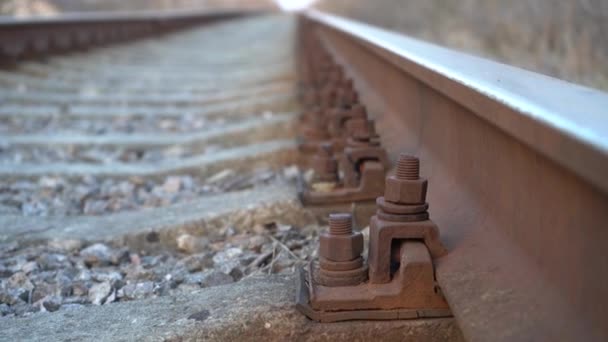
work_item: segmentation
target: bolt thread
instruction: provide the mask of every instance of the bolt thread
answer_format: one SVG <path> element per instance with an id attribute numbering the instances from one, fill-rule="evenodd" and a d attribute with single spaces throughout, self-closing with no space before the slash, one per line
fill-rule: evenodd
<path id="1" fill-rule="evenodd" d="M 396 175 L 397 179 L 404 180 L 415 180 L 419 179 L 419 159 L 411 155 L 401 154 L 399 158 L 397 166 Z"/>
<path id="2" fill-rule="evenodd" d="M 351 214 L 345 213 L 339 213 L 335 214 L 330 214 L 329 218 L 330 234 L 333 235 L 348 235 L 352 233 L 352 218 Z"/>

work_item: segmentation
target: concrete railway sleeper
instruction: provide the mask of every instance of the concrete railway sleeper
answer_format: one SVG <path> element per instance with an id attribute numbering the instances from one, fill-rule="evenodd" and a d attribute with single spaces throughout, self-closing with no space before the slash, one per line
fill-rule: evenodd
<path id="1" fill-rule="evenodd" d="M 230 12 L 106 17 L 68 18 L 30 24 L 26 41 L 3 40 L 0 51 L 8 65 L 0 74 L 0 326 L 2 338 L 36 340 L 388 340 L 427 341 L 606 340 L 608 329 L 603 321 L 608 305 L 607 261 L 608 183 L 608 128 L 601 117 L 608 103 L 606 94 L 424 43 L 384 30 L 312 10 L 296 15 Z M 161 32 L 162 36 L 119 44 L 108 43 Z M 16 27 L 1 22 L 0 35 L 6 38 Z M 79 28 L 88 33 L 79 38 L 70 33 Z M 46 37 L 39 31 L 50 24 L 53 28 Z M 124 29 L 107 29 L 109 23 Z"/>

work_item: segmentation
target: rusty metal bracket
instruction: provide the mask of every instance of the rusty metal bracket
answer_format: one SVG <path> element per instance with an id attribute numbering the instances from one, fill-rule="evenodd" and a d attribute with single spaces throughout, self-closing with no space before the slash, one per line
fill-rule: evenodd
<path id="1" fill-rule="evenodd" d="M 324 322 L 364 319 L 408 319 L 426 317 L 442 317 L 451 316 L 451 311 L 436 282 L 433 260 L 444 255 L 446 251 L 439 240 L 439 232 L 436 225 L 428 219 L 428 205 L 425 201 L 426 194 L 426 180 L 419 180 L 419 160 L 403 154 L 399 159 L 396 175 L 385 179 L 394 187 L 386 189 L 384 196 L 377 199 L 378 213 L 371 218 L 368 263 L 361 256 L 363 239 L 361 233 L 353 232 L 351 214 L 332 214 L 329 218 L 329 232 L 323 232 L 320 236 L 319 261 L 314 260 L 298 271 L 296 306 L 298 310 L 313 320 Z"/>
<path id="2" fill-rule="evenodd" d="M 303 314 L 312 320 L 325 323 L 354 320 L 387 320 L 408 319 L 429 318 L 448 317 L 452 316 L 451 311 L 445 308 L 435 309 L 394 309 L 382 310 L 384 309 L 344 310 L 336 311 L 330 310 L 326 311 L 316 309 L 311 306 L 311 296 L 310 292 L 311 286 L 311 282 L 310 275 L 313 273 L 310 266 L 299 266 L 296 272 L 296 309 Z M 337 291 L 348 289 L 348 287 L 342 288 L 333 288 Z"/>
<path id="3" fill-rule="evenodd" d="M 336 203 L 348 203 L 367 200 L 376 197 L 382 193 L 384 186 L 383 180 L 385 172 L 385 168 L 381 163 L 373 161 L 369 161 L 364 163 L 361 167 L 360 179 L 356 187 L 350 187 L 338 186 L 332 187 L 326 190 L 315 190 L 313 185 L 308 186 L 301 175 L 299 182 L 301 184 L 299 194 L 298 194 L 302 202 L 307 205 L 331 204 Z"/>

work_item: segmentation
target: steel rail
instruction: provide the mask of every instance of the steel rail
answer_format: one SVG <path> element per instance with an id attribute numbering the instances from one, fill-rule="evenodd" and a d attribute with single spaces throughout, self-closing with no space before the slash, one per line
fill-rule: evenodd
<path id="1" fill-rule="evenodd" d="M 262 13 L 254 10 L 217 10 L 213 11 L 157 11 L 123 12 L 70 13 L 52 17 L 22 18 L 0 17 L 0 61 L 6 62 L 26 58 L 78 50 L 110 43 L 128 40 L 175 30 L 198 24 L 239 17 L 245 15 Z"/>
<path id="2" fill-rule="evenodd" d="M 421 171 L 430 181 L 428 197 L 434 221 L 438 223 L 449 254 L 438 261 L 437 279 L 466 338 L 477 341 L 548 340 L 608 340 L 608 248 L 608 122 L 607 118 L 608 95 L 602 92 L 433 45 L 382 29 L 317 11 L 303 12 L 300 23 L 300 35 L 315 34 L 353 80 L 377 127 L 383 143 L 394 161 L 401 151 L 420 156 Z"/>

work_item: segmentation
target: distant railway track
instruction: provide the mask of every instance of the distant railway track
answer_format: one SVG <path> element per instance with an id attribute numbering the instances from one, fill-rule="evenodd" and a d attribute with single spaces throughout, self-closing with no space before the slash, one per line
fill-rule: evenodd
<path id="1" fill-rule="evenodd" d="M 298 15 L 250 16 L 242 12 L 100 15 L 42 20 L 0 22 L 0 53 L 6 66 L 0 73 L 0 243 L 0 311 L 8 317 L 0 318 L 0 325 L 7 335 L 39 339 L 51 326 L 75 319 L 73 330 L 52 332 L 51 339 L 236 339 L 305 339 L 362 338 L 497 341 L 526 340 L 606 340 L 608 332 L 605 322 L 608 293 L 607 263 L 608 120 L 604 119 L 608 94 L 421 42 L 398 34 L 312 10 Z M 383 289 L 377 260 L 382 253 L 404 270 L 409 258 L 428 257 L 436 301 L 409 302 L 408 283 L 424 290 L 423 280 L 409 281 L 395 301 L 355 310 L 340 307 L 340 291 L 356 298 L 358 286 Z M 315 251 L 328 212 L 353 212 L 356 228 L 365 228 L 372 214 L 380 218 L 364 231 L 370 273 L 351 270 L 347 280 L 327 280 L 357 259 L 342 260 L 333 253 L 345 246 Z M 411 235 L 406 227 L 383 248 L 373 235 L 381 221 L 429 222 L 426 203 L 440 235 Z M 57 282 L 43 279 L 44 272 L 73 269 L 81 273 L 84 264 L 93 275 L 80 298 L 73 279 L 68 290 L 38 294 Z M 107 261 L 121 279 L 107 280 L 99 274 L 109 271 L 85 258 L 92 243 L 101 243 L 129 253 L 130 260 Z M 296 293 L 300 311 L 317 320 L 392 319 L 349 323 L 314 323 L 293 309 Z M 178 279 L 174 271 L 198 258 L 208 260 Z M 47 271 L 47 255 L 59 253 L 70 261 Z M 137 262 L 156 275 L 139 279 L 127 270 Z M 326 279 L 303 266 L 320 255 Z M 323 294 L 345 281 L 356 284 L 334 293 L 329 304 L 323 304 Z M 57 253 L 57 241 L 80 240 L 80 247 Z M 218 287 L 208 285 L 211 273 L 231 284 Z M 344 235 L 344 227 L 334 219 L 330 230 Z M 73 312 L 64 307 L 75 303 L 84 306 Z M 123 302 L 98 308 L 88 304 Z M 387 270 L 393 285 L 398 271 Z M 41 308 L 55 313 L 30 315 Z M 112 324 L 112 331 L 97 327 Z M 131 326 L 126 319 L 143 322 Z"/>

